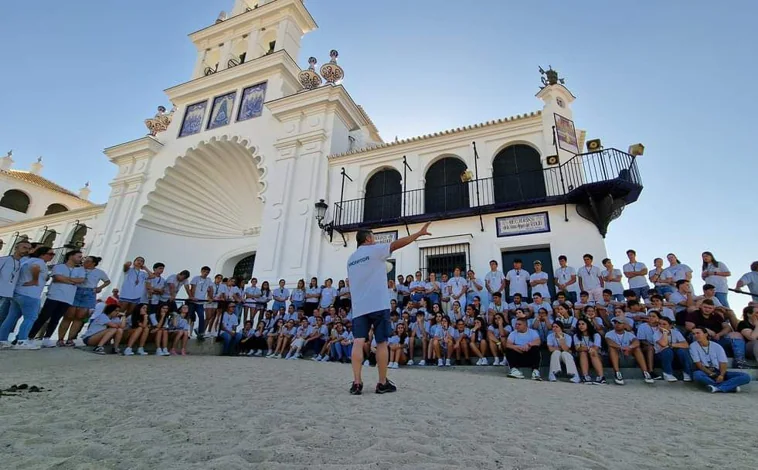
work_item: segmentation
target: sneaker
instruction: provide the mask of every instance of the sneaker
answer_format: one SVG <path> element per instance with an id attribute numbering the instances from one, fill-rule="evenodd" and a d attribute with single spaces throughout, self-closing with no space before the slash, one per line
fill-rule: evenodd
<path id="1" fill-rule="evenodd" d="M 273 358 L 275 356 L 274 353 L 270 353 L 265 356 L 267 358 Z"/>
<path id="2" fill-rule="evenodd" d="M 18 341 L 18 343 L 14 346 L 13 347 L 14 350 L 39 350 L 40 346 L 34 342 L 30 341 Z"/>
<path id="3" fill-rule="evenodd" d="M 739 360 L 735 360 L 735 367 L 738 369 L 744 369 L 748 368 L 748 366 L 747 362 L 743 359 Z"/>
<path id="4" fill-rule="evenodd" d="M 604 376 L 600 376 L 595 379 L 595 383 L 598 384 L 603 385 L 608 383 L 605 377 Z M 623 381 L 623 378 L 622 379 Z"/>
<path id="5" fill-rule="evenodd" d="M 322 358 L 320 362 L 329 362 L 330 359 L 328 355 Z"/>
<path id="6" fill-rule="evenodd" d="M 655 381 L 662 381 L 665 379 L 664 375 L 660 375 L 655 373 L 656 372 L 651 372 L 651 378 Z"/>
<path id="7" fill-rule="evenodd" d="M 538 381 L 542 381 L 542 378 L 538 369 L 533 369 L 532 374 L 532 380 Z"/>
<path id="8" fill-rule="evenodd" d="M 654 383 L 654 380 L 649 372 L 645 371 L 643 373 L 645 383 L 652 384 Z"/>
<path id="9" fill-rule="evenodd" d="M 451 359 L 446 359 L 445 364 L 446 367 L 450 367 L 452 365 L 451 363 Z"/>
<path id="10" fill-rule="evenodd" d="M 353 382 L 349 391 L 350 395 L 362 395 L 363 385 L 362 383 L 355 383 Z"/>
<path id="11" fill-rule="evenodd" d="M 407 365 L 409 366 L 413 366 L 414 365 L 414 361 L 411 359 L 407 361 Z"/>
<path id="12" fill-rule="evenodd" d="M 500 364 L 501 366 L 505 366 L 505 367 L 509 366 L 509 365 L 505 358 L 504 357 Z"/>
<path id="13" fill-rule="evenodd" d="M 579 374 L 575 374 L 570 380 L 572 383 L 577 384 L 581 383 L 581 376 L 580 378 Z"/>
<path id="14" fill-rule="evenodd" d="M 551 382 L 556 382 L 557 380 L 556 376 L 554 372 L 549 372 L 548 380 Z"/>
<path id="15" fill-rule="evenodd" d="M 267 357 L 273 355 L 274 353 L 274 351 L 272 350 L 268 350 L 266 354 Z"/>
<path id="16" fill-rule="evenodd" d="M 375 393 L 380 394 L 396 392 L 398 388 L 394 385 L 395 384 L 388 379 L 387 379 L 384 384 L 377 384 L 375 391 Z"/>
<path id="17" fill-rule="evenodd" d="M 54 348 L 60 346 L 62 347 L 64 343 L 60 340 L 60 345 L 54 340 L 50 338 L 46 338 L 41 341 L 41 347 L 44 348 Z"/>
<path id="18" fill-rule="evenodd" d="M 593 381 L 590 375 L 586 375 L 583 379 L 584 383 L 591 385 L 598 383 L 599 385 L 599 382 L 593 382 Z"/>
<path id="19" fill-rule="evenodd" d="M 511 368 L 507 376 L 518 379 L 523 379 L 524 377 L 523 373 L 518 369 L 516 368 Z"/>
<path id="20" fill-rule="evenodd" d="M 618 385 L 624 385 L 624 379 L 620 371 L 616 371 L 618 372 L 615 372 L 614 382 Z"/>
<path id="21" fill-rule="evenodd" d="M 121 350 L 120 348 L 114 347 L 113 347 L 111 351 L 111 354 L 118 355 L 120 355 L 122 351 Z"/>
<path id="22" fill-rule="evenodd" d="M 144 356 L 148 355 L 148 353 L 141 347 L 139 347 L 136 353 L 137 355 Z M 160 348 L 158 348 L 157 351 L 156 355 L 163 356 L 164 354 L 163 350 Z"/>
<path id="23" fill-rule="evenodd" d="M 683 373 L 683 381 L 686 382 L 691 382 L 692 380 L 692 379 L 691 375 L 687 373 Z"/>
<path id="24" fill-rule="evenodd" d="M 264 352 L 262 351 L 264 350 L 259 350 L 253 355 L 256 357 L 262 357 Z"/>
<path id="25" fill-rule="evenodd" d="M 251 350 L 246 354 L 247 357 L 251 357 L 255 356 L 256 352 L 257 351 Z"/>
<path id="26" fill-rule="evenodd" d="M 278 359 L 282 359 L 282 355 L 280 354 L 275 354 L 273 357 L 273 358 Z"/>
<path id="27" fill-rule="evenodd" d="M 128 347 L 123 351 L 123 355 L 126 356 L 133 356 L 134 354 L 132 348 Z"/>
<path id="28" fill-rule="evenodd" d="M 426 364 L 424 360 L 422 360 L 417 364 L 420 366 L 425 366 Z"/>
<path id="29" fill-rule="evenodd" d="M 500 364 L 499 358 L 495 357 L 494 361 L 492 365 L 495 366 L 499 366 Z"/>
<path id="30" fill-rule="evenodd" d="M 12 347 L 12 343 L 9 341 L 0 341 L 0 350 L 7 349 L 11 349 Z"/>
<path id="31" fill-rule="evenodd" d="M 734 393 L 741 393 L 742 390 L 740 386 L 737 386 L 734 391 Z"/>
<path id="32" fill-rule="evenodd" d="M 711 393 L 715 393 L 720 392 L 720 389 L 713 385 L 707 385 L 708 389 L 710 392 Z"/>
<path id="33" fill-rule="evenodd" d="M 482 361 L 481 365 L 484 366 L 489 366 L 489 364 L 488 359 L 483 357 L 481 360 Z"/>
<path id="34" fill-rule="evenodd" d="M 443 359 L 438 359 L 438 364 L 437 362 L 438 367 L 443 367 L 444 365 L 444 363 Z"/>
<path id="35" fill-rule="evenodd" d="M 668 382 L 677 382 L 678 380 L 676 377 L 670 374 L 664 372 L 663 375 L 664 380 Z"/>
<path id="36" fill-rule="evenodd" d="M 367 367 L 371 364 L 370 363 L 368 360 L 364 360 L 363 362 L 363 366 L 366 367 Z"/>
<path id="37" fill-rule="evenodd" d="M 101 347 L 97 347 L 92 351 L 96 354 L 101 355 L 106 355 L 106 352 L 104 347 L 100 346 Z"/>
<path id="38" fill-rule="evenodd" d="M 322 358 L 322 357 L 319 353 L 319 355 L 312 357 L 312 360 L 317 362 L 321 360 Z"/>

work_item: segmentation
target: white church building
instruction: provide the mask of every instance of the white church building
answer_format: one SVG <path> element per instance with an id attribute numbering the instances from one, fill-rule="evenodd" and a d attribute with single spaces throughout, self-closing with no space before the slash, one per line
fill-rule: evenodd
<path id="1" fill-rule="evenodd" d="M 354 250 L 356 230 L 369 227 L 385 241 L 402 236 L 433 220 L 433 235 L 395 254 L 395 273 L 448 272 L 455 266 L 486 271 L 492 258 L 509 267 L 514 258 L 522 258 L 527 269 L 538 258 L 551 274 L 560 254 L 568 255 L 570 264 L 580 265 L 583 253 L 592 253 L 597 261 L 606 255 L 604 236 L 609 222 L 638 197 L 642 189 L 634 152 L 598 147 L 582 154 L 584 131 L 574 131 L 572 109 L 575 99 L 554 70 L 543 71 L 543 85 L 536 95 L 534 112 L 407 139 L 384 142 L 369 116 L 340 82 L 344 75 L 333 50 L 332 61 L 320 66 L 298 58 L 303 37 L 318 26 L 301 0 L 236 0 L 232 11 L 219 16 L 215 23 L 189 35 L 199 52 L 191 79 L 165 90 L 174 109 L 145 122 L 151 134 L 106 148 L 104 154 L 118 169 L 107 204 L 97 206 L 88 201 L 89 188 L 73 194 L 41 176 L 42 162 L 26 173 L 13 169 L 11 154 L 0 161 L 0 237 L 5 255 L 19 238 L 48 242 L 61 253 L 75 247 L 103 258 L 102 266 L 119 285 L 121 264 L 141 255 L 149 264 L 164 262 L 167 274 L 187 269 L 195 276 L 203 264 L 226 276 L 239 275 L 273 281 L 283 278 L 292 286 L 301 278 L 345 278 L 347 257 Z"/>

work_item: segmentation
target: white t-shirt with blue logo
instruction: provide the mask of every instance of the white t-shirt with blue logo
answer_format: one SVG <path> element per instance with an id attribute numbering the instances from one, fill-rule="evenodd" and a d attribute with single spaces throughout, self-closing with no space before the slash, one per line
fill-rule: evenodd
<path id="1" fill-rule="evenodd" d="M 351 284 L 352 306 L 352 314 L 354 318 L 388 309 L 390 302 L 387 287 L 387 276 L 386 261 L 390 255 L 390 244 L 372 244 L 370 245 L 362 245 L 348 258 L 347 271 Z"/>

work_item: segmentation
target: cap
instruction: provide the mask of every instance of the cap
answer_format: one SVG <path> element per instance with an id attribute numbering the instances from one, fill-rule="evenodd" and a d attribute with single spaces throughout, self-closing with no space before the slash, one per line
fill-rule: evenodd
<path id="1" fill-rule="evenodd" d="M 626 321 L 623 318 L 615 317 L 611 319 L 612 324 L 613 323 L 623 323 Z"/>
<path id="2" fill-rule="evenodd" d="M 532 263 L 535 265 L 542 265 L 542 262 L 540 260 L 536 260 Z"/>

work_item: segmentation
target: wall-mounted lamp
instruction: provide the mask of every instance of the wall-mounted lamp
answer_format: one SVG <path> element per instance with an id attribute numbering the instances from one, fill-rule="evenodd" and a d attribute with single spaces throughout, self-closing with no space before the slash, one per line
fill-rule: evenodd
<path id="1" fill-rule="evenodd" d="M 320 200 L 314 204 L 315 210 L 315 217 L 317 221 L 319 228 L 327 234 L 328 234 L 331 242 L 333 238 L 333 234 L 336 230 L 334 226 L 334 222 L 324 223 L 328 206 L 324 199 L 320 199 Z M 344 236 L 341 232 L 338 232 L 342 235 L 343 241 L 343 246 L 347 247 L 346 240 Z"/>

